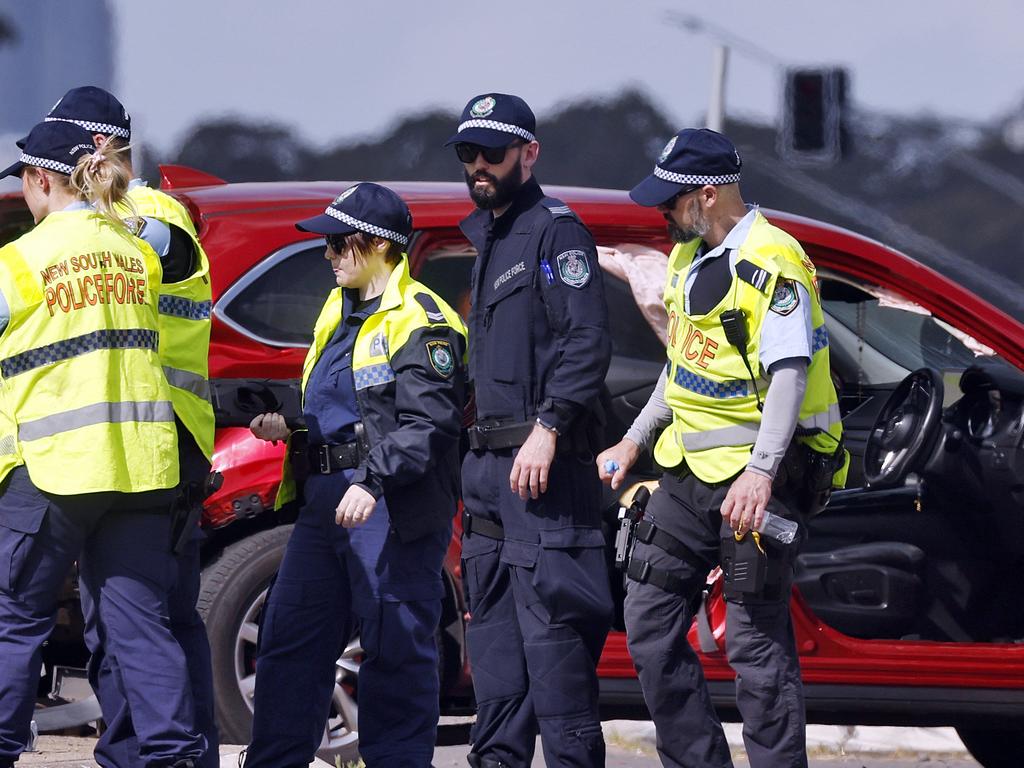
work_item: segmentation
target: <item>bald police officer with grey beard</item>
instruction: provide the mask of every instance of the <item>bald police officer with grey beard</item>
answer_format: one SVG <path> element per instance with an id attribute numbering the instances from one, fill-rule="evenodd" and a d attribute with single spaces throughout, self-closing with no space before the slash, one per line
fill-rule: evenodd
<path id="1" fill-rule="evenodd" d="M 548 766 L 604 766 L 605 751 L 598 712 L 596 667 L 610 624 L 612 608 L 600 521 L 600 484 L 588 459 L 595 452 L 594 415 L 611 355 L 602 280 L 592 236 L 562 201 L 547 197 L 531 174 L 539 153 L 534 114 L 520 97 L 491 92 L 470 100 L 448 145 L 455 145 L 476 210 L 460 226 L 478 253 L 473 272 L 470 326 L 470 376 L 475 386 L 476 422 L 469 432 L 470 448 L 463 465 L 464 532 L 462 557 L 471 614 L 467 637 L 478 710 L 469 761 L 472 766 L 520 768 L 531 764 L 538 729 Z"/>

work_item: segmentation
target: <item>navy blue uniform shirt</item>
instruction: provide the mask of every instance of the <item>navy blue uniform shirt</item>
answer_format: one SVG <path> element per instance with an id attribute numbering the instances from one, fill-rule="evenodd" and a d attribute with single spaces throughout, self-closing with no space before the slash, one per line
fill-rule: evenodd
<path id="1" fill-rule="evenodd" d="M 478 252 L 472 275 L 472 307 L 469 318 L 470 376 L 475 385 L 477 418 L 522 421 L 536 417 L 564 434 L 580 414 L 592 408 L 598 399 L 611 356 L 602 277 L 592 236 L 571 210 L 561 201 L 546 196 L 532 177 L 521 188 L 507 211 L 495 220 L 490 211 L 476 210 L 460 224 L 463 232 Z"/>
<path id="2" fill-rule="evenodd" d="M 342 319 L 311 372 L 305 391 L 304 414 L 308 430 L 309 445 L 349 443 L 355 439 L 354 424 L 361 419 L 356 399 L 352 371 L 352 353 L 357 334 L 364 322 L 380 306 L 381 296 L 359 305 L 357 290 L 343 289 Z"/>

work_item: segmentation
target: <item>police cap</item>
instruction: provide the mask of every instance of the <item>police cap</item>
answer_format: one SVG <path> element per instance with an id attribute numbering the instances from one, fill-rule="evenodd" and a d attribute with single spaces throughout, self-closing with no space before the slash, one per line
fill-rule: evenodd
<path id="1" fill-rule="evenodd" d="M 301 231 L 327 235 L 344 235 L 360 232 L 383 238 L 407 247 L 412 230 L 412 218 L 408 206 L 395 192 L 384 186 L 370 182 L 361 182 L 342 192 L 326 209 L 324 213 L 298 222 L 295 226 Z"/>
<path id="2" fill-rule="evenodd" d="M 95 86 L 83 86 L 69 90 L 54 106 L 46 117 L 45 121 L 62 121 L 74 123 L 94 134 L 98 133 L 130 140 L 131 136 L 131 122 L 130 115 L 119 100 L 106 90 Z"/>
<path id="3" fill-rule="evenodd" d="M 35 125 L 23 141 L 22 152 L 18 161 L 0 172 L 0 178 L 20 174 L 25 166 L 35 166 L 71 176 L 82 154 L 92 154 L 95 150 L 92 134 L 75 124 L 64 122 L 44 122 Z"/>
<path id="4" fill-rule="evenodd" d="M 652 207 L 662 204 L 681 191 L 705 185 L 721 185 L 739 182 L 742 163 L 738 152 L 732 142 L 725 136 L 709 129 L 696 129 L 688 128 L 681 131 L 668 142 L 657 159 L 653 172 L 630 191 L 630 197 L 641 206 Z"/>
<path id="5" fill-rule="evenodd" d="M 498 93 L 478 95 L 469 101 L 463 111 L 457 131 L 444 145 L 448 146 L 458 143 L 469 143 L 487 147 L 506 147 L 515 140 L 520 139 L 530 142 L 535 140 L 536 120 L 533 112 L 525 101 L 517 96 Z"/>

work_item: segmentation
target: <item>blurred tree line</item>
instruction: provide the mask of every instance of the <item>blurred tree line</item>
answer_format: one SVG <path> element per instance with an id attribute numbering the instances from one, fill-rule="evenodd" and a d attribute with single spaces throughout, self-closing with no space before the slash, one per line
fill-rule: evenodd
<path id="1" fill-rule="evenodd" d="M 928 116 L 911 118 L 855 113 L 850 122 L 849 152 L 834 165 L 793 165 L 777 155 L 775 127 L 732 119 L 725 129 L 739 147 L 744 161 L 742 188 L 746 200 L 835 223 L 878 239 L 967 284 L 1018 317 L 1024 318 L 1024 234 L 1024 147 L 1012 146 L 1005 122 L 984 126 L 953 124 Z M 230 181 L 323 180 L 460 180 L 462 171 L 451 150 L 441 147 L 457 123 L 457 115 L 439 111 L 405 117 L 380 138 L 318 151 L 304 144 L 286 126 L 217 118 L 197 124 L 176 153 L 160 161 L 192 166 Z M 541 183 L 628 189 L 648 172 L 664 143 L 677 130 L 643 93 L 634 90 L 603 100 L 587 100 L 571 104 L 555 115 L 541 115 L 537 133 L 543 147 L 536 174 Z M 146 177 L 156 181 L 159 175 L 154 159 L 144 151 Z M 1024 122 L 1024 110 L 1013 119 Z"/>

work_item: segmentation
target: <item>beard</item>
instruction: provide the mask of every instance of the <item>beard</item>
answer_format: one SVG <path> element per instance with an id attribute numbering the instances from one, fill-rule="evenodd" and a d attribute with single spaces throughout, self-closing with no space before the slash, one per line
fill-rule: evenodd
<path id="1" fill-rule="evenodd" d="M 673 243 L 686 243 L 698 238 L 703 238 L 711 228 L 707 219 L 703 214 L 696 200 L 691 200 L 687 210 L 693 223 L 689 229 L 684 229 L 677 224 L 670 213 L 665 214 L 667 225 L 668 234 Z"/>
<path id="2" fill-rule="evenodd" d="M 510 204 L 523 184 L 520 168 L 516 164 L 504 177 L 498 177 L 484 171 L 477 171 L 472 174 L 464 170 L 464 175 L 469 191 L 470 196 L 477 207 L 483 210 L 500 209 Z M 476 181 L 485 181 L 490 183 L 490 188 L 476 188 Z"/>

